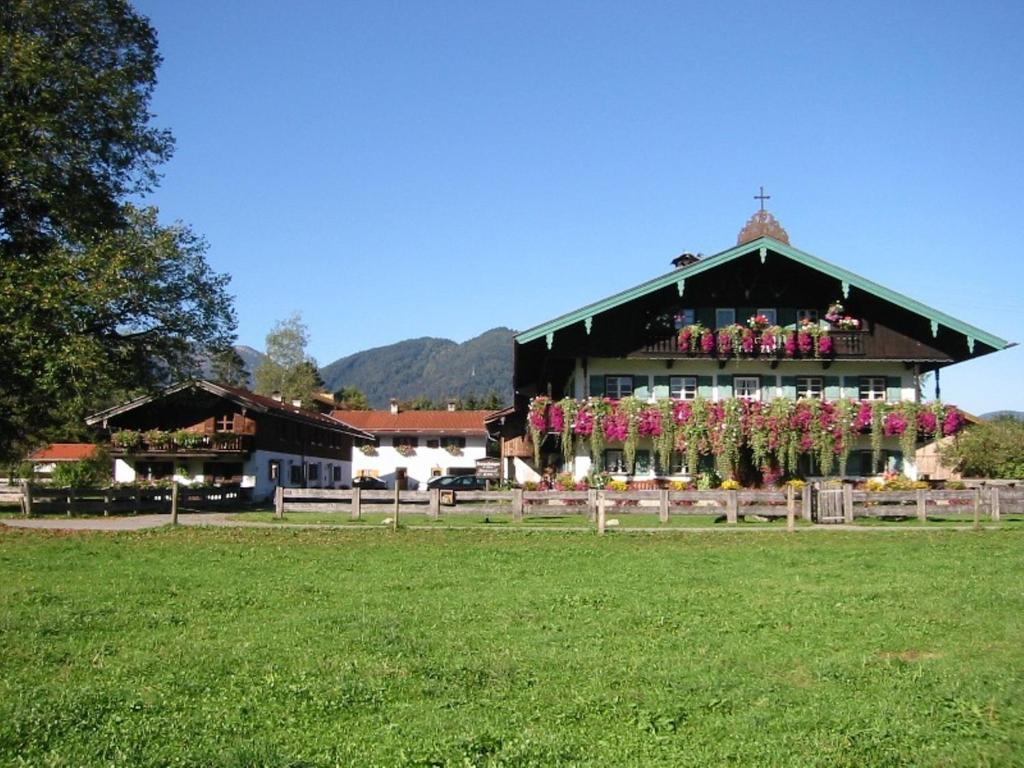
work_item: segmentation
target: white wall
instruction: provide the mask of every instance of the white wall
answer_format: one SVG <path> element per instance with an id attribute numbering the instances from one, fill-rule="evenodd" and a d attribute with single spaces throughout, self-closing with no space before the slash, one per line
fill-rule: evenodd
<path id="1" fill-rule="evenodd" d="M 466 436 L 466 446 L 461 449 L 461 455 L 453 455 L 444 448 L 425 448 L 426 440 L 441 439 L 439 434 L 417 434 L 418 445 L 409 456 L 403 456 L 391 444 L 391 435 L 378 436 L 382 444 L 375 449 L 377 455 L 366 455 L 358 448 L 353 448 L 352 475 L 368 474 L 376 476 L 387 482 L 389 489 L 394 487 L 396 469 L 402 467 L 406 469 L 410 489 L 423 488 L 434 474 L 450 474 L 452 469 L 475 470 L 476 460 L 486 458 L 486 436 Z"/>

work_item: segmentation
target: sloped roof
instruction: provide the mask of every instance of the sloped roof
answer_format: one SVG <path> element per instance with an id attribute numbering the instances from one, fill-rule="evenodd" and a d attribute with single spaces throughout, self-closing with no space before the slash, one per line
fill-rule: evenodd
<path id="1" fill-rule="evenodd" d="M 770 237 L 759 238 L 697 261 L 631 288 L 558 317 L 517 334 L 514 339 L 517 344 L 524 344 L 553 334 L 557 331 L 579 322 L 586 323 L 598 314 L 659 290 L 675 285 L 682 291 L 687 278 L 695 276 L 758 250 L 763 260 L 769 252 L 787 258 L 832 277 L 840 282 L 844 293 L 855 287 L 932 321 L 933 334 L 941 326 L 963 334 L 972 350 L 975 340 L 998 350 L 1015 345 L 1010 342 L 849 271 Z"/>
<path id="2" fill-rule="evenodd" d="M 85 422 L 90 425 L 98 424 L 110 418 L 130 411 L 152 402 L 159 398 L 170 396 L 191 388 L 199 389 L 231 401 L 238 405 L 260 413 L 268 413 L 294 421 L 311 424 L 342 433 L 361 440 L 372 440 L 371 435 L 339 419 L 313 411 L 298 408 L 289 403 L 254 393 L 246 389 L 217 384 L 208 380 L 198 379 L 177 384 L 166 389 L 159 393 L 141 397 L 127 403 L 111 408 L 88 417 Z"/>
<path id="3" fill-rule="evenodd" d="M 389 410 L 334 410 L 332 416 L 369 433 L 428 433 L 484 436 L 487 432 L 484 421 L 491 411 L 408 410 L 393 413 Z"/>
<path id="4" fill-rule="evenodd" d="M 41 462 L 79 461 L 92 458 L 98 446 L 92 443 L 53 443 L 35 451 L 28 456 L 28 461 Z"/>

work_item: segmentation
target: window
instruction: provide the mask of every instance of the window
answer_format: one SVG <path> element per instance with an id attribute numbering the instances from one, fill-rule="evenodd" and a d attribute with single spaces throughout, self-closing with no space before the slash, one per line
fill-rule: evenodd
<path id="1" fill-rule="evenodd" d="M 151 481 L 167 479 L 172 477 L 174 471 L 173 462 L 137 462 L 135 466 L 136 478 L 142 480 Z"/>
<path id="2" fill-rule="evenodd" d="M 798 399 L 802 398 L 813 399 L 821 399 L 823 394 L 823 381 L 821 377 L 810 377 L 802 376 L 796 378 L 796 394 Z"/>
<path id="3" fill-rule="evenodd" d="M 241 463 L 237 462 L 230 463 L 216 462 L 205 462 L 203 466 L 203 474 L 206 481 L 219 484 L 230 483 L 240 483 L 242 479 L 242 474 L 243 468 Z"/>
<path id="4" fill-rule="evenodd" d="M 234 414 L 226 414 L 216 418 L 215 429 L 218 432 L 231 432 L 234 428 Z"/>
<path id="5" fill-rule="evenodd" d="M 632 376 L 611 375 L 606 377 L 605 384 L 605 391 L 606 397 L 613 399 L 619 399 L 633 395 L 633 380 Z"/>
<path id="6" fill-rule="evenodd" d="M 811 324 L 818 324 L 818 310 L 814 309 L 797 309 L 797 318 L 798 324 L 803 324 L 803 320 Z"/>
<path id="7" fill-rule="evenodd" d="M 289 477 L 291 485 L 301 485 L 303 481 L 302 472 L 302 466 L 299 464 L 292 464 L 289 469 Z"/>
<path id="8" fill-rule="evenodd" d="M 863 400 L 886 400 L 886 381 L 885 377 L 861 377 L 859 381 L 859 397 Z"/>
<path id="9" fill-rule="evenodd" d="M 410 448 L 414 448 L 418 447 L 418 438 L 411 436 L 396 436 L 392 438 L 392 445 L 396 448 L 403 447 Z"/>
<path id="10" fill-rule="evenodd" d="M 776 308 L 757 308 L 757 315 L 763 315 L 767 320 L 769 325 L 776 325 L 777 319 Z"/>
<path id="11" fill-rule="evenodd" d="M 320 473 L 320 463 L 308 463 L 307 466 L 307 476 L 310 481 L 318 481 Z"/>
<path id="12" fill-rule="evenodd" d="M 735 309 L 731 308 L 717 308 L 715 316 L 716 328 L 722 328 L 726 326 L 734 324 L 736 320 L 736 316 Z"/>
<path id="13" fill-rule="evenodd" d="M 681 474 L 685 473 L 685 457 L 683 453 L 679 451 L 673 451 L 670 456 L 670 464 L 668 468 L 663 467 L 657 453 L 654 454 L 654 471 L 656 475 Z"/>
<path id="14" fill-rule="evenodd" d="M 634 474 L 646 474 L 650 473 L 652 466 L 650 450 L 636 450 Z"/>
<path id="15" fill-rule="evenodd" d="M 677 330 L 682 328 L 682 327 L 695 324 L 696 320 L 695 311 L 694 309 L 680 309 L 674 317 L 674 325 Z"/>
<path id="16" fill-rule="evenodd" d="M 733 382 L 734 390 L 734 396 L 740 399 L 751 400 L 759 400 L 760 396 L 759 387 L 760 381 L 758 376 L 734 376 Z"/>
<path id="17" fill-rule="evenodd" d="M 460 449 L 465 447 L 466 441 L 465 437 L 445 437 L 441 439 L 441 447 L 447 449 L 451 449 L 455 448 Z"/>
<path id="18" fill-rule="evenodd" d="M 697 393 L 697 378 L 693 376 L 671 376 L 670 381 L 669 393 L 671 399 L 688 400 L 696 399 Z"/>
<path id="19" fill-rule="evenodd" d="M 337 483 L 341 481 L 341 466 L 333 465 L 332 472 L 333 482 Z"/>
<path id="20" fill-rule="evenodd" d="M 609 472 L 622 474 L 627 472 L 625 465 L 624 452 L 620 449 L 610 449 L 605 451 L 604 462 L 604 469 Z"/>
<path id="21" fill-rule="evenodd" d="M 440 447 L 440 439 L 426 439 L 426 447 L 429 449 L 435 449 Z"/>
<path id="22" fill-rule="evenodd" d="M 280 460 L 270 460 L 268 463 L 268 480 L 276 482 L 280 476 Z"/>

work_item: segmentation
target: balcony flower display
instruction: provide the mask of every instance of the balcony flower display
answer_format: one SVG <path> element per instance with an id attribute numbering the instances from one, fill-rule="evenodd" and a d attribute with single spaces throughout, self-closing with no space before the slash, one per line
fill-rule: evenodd
<path id="1" fill-rule="evenodd" d="M 367 456 L 377 456 L 377 448 L 374 444 L 364 443 L 359 446 L 360 452 Z"/>
<path id="2" fill-rule="evenodd" d="M 870 434 L 872 452 L 877 466 L 885 437 L 896 437 L 905 455 L 912 455 L 918 440 L 953 434 L 964 426 L 963 417 L 955 407 L 937 402 L 931 403 L 807 399 L 795 400 L 780 398 L 765 402 L 751 402 L 735 398 L 714 402 L 699 397 L 695 400 L 650 402 L 629 397 L 616 401 L 596 397 L 585 401 L 563 400 L 557 404 L 564 414 L 573 413 L 571 421 L 562 422 L 563 455 L 569 462 L 579 448 L 588 447 L 595 465 L 599 469 L 605 443 L 622 443 L 629 467 L 640 439 L 650 440 L 663 467 L 668 465 L 672 450 L 683 452 L 689 474 L 695 474 L 701 456 L 714 456 L 721 476 L 732 476 L 738 464 L 741 449 L 750 449 L 756 466 L 763 470 L 793 472 L 800 454 L 812 454 L 825 475 L 837 468 L 844 474 L 849 454 L 858 434 Z M 530 405 L 531 412 L 543 410 L 545 430 L 548 423 L 546 415 L 551 404 L 547 397 L 538 397 Z"/>
<path id="3" fill-rule="evenodd" d="M 861 326 L 861 321 L 858 319 L 844 314 L 835 324 L 840 330 L 850 331 L 855 330 L 860 330 Z"/>
<path id="4" fill-rule="evenodd" d="M 771 324 L 767 316 L 763 314 L 756 314 L 747 319 L 747 324 L 750 329 L 757 330 L 763 330 L 769 327 Z"/>
<path id="5" fill-rule="evenodd" d="M 840 319 L 844 316 L 845 309 L 842 303 L 837 300 L 830 304 L 825 315 L 825 320 L 833 324 L 838 323 Z"/>
<path id="6" fill-rule="evenodd" d="M 402 443 L 395 447 L 397 452 L 403 457 L 407 457 L 415 454 L 415 448 L 411 445 L 406 443 Z"/>
<path id="7" fill-rule="evenodd" d="M 111 443 L 115 446 L 129 452 L 136 450 L 142 445 L 143 439 L 142 433 L 135 430 L 119 430 L 111 434 Z"/>
<path id="8" fill-rule="evenodd" d="M 700 346 L 702 351 L 706 354 L 710 354 L 715 348 L 715 337 L 712 331 L 708 329 L 704 329 L 701 333 L 700 340 Z"/>

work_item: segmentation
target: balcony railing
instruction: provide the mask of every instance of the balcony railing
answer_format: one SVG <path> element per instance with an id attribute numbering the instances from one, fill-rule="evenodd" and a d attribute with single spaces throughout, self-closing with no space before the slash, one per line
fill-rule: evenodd
<path id="1" fill-rule="evenodd" d="M 717 348 L 717 331 L 714 335 L 716 346 L 709 352 L 704 352 L 698 342 L 695 350 L 691 347 L 679 349 L 679 338 L 676 334 L 653 341 L 637 350 L 635 355 L 677 358 L 687 357 L 717 359 L 724 360 L 738 357 L 746 359 L 780 360 L 791 359 L 819 360 L 840 357 L 856 357 L 865 355 L 870 335 L 867 330 L 830 330 L 824 335 L 831 340 L 832 347 L 830 352 L 823 353 L 813 347 L 806 352 L 798 348 L 791 352 L 787 350 L 784 344 L 762 345 L 759 341 L 753 344 L 751 351 L 747 352 L 733 349 L 725 352 Z M 815 346 L 818 341 L 811 341 Z"/>
<path id="2" fill-rule="evenodd" d="M 214 454 L 238 454 L 250 452 L 252 445 L 252 436 L 239 434 L 217 434 L 213 435 L 197 435 L 193 438 L 180 441 L 173 439 L 148 439 L 144 436 L 136 443 L 112 440 L 111 452 L 119 455 L 136 454 L 186 455 L 193 454 L 203 455 Z"/>

